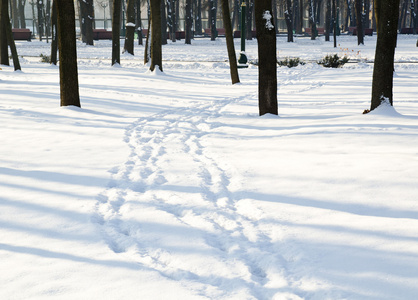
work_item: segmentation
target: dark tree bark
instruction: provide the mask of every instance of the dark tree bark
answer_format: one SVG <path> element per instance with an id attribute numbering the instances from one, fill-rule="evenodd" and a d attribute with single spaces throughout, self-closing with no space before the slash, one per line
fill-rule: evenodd
<path id="1" fill-rule="evenodd" d="M 258 91 L 259 99 L 259 112 L 260 116 L 269 113 L 277 115 L 278 114 L 277 93 L 277 69 L 276 46 L 276 33 L 275 28 L 271 14 L 272 2 L 271 0 L 257 0 L 255 4 L 256 28 L 257 32 L 258 50 L 259 87 Z"/>
<path id="2" fill-rule="evenodd" d="M 372 93 L 371 106 L 370 111 L 376 108 L 384 101 L 388 101 L 393 106 L 393 84 L 394 62 L 394 58 L 397 39 L 397 28 L 399 13 L 399 0 L 377 0 L 374 2 L 378 2 L 378 9 L 377 13 L 378 17 L 377 21 L 378 27 L 378 34 L 376 48 L 373 74 Z"/>
<path id="3" fill-rule="evenodd" d="M 363 44 L 364 44 L 364 37 L 363 18 L 362 8 L 363 6 L 363 0 L 355 0 L 356 16 L 357 31 L 357 35 L 358 45 Z"/>
<path id="4" fill-rule="evenodd" d="M 51 52 L 51 64 L 57 65 L 58 40 L 57 21 L 57 8 L 56 1 L 58 0 L 54 0 L 52 4 L 51 23 L 52 33 Z"/>
<path id="5" fill-rule="evenodd" d="M 326 5 L 325 23 L 325 41 L 330 41 L 331 23 L 331 0 L 327 0 Z"/>
<path id="6" fill-rule="evenodd" d="M 287 29 L 287 42 L 293 42 L 293 24 L 292 19 L 293 21 L 292 5 L 291 0 L 286 0 L 285 20 L 286 21 Z"/>
<path id="7" fill-rule="evenodd" d="M 195 19 L 195 32 L 197 35 L 201 35 L 203 31 L 202 24 L 202 0 L 197 0 L 196 6 Z"/>
<path id="8" fill-rule="evenodd" d="M 227 49 L 230 67 L 230 72 L 232 83 L 233 84 L 240 82 L 238 72 L 237 65 L 237 61 L 234 44 L 233 38 L 233 34 L 232 25 L 230 17 L 230 13 L 229 9 L 228 0 L 221 0 L 222 8 L 223 21 L 225 29 Z"/>
<path id="9" fill-rule="evenodd" d="M 192 34 L 193 19 L 192 18 L 192 1 L 190 0 L 186 0 L 185 13 L 186 18 L 185 23 L 185 44 L 191 44 Z"/>
<path id="10" fill-rule="evenodd" d="M 166 45 L 167 43 L 167 20 L 165 6 L 165 0 L 161 0 L 161 36 L 162 42 L 161 40 L 162 45 Z"/>
<path id="11" fill-rule="evenodd" d="M 152 16 L 150 13 L 148 20 L 148 33 L 146 39 L 144 53 L 144 65 L 145 65 L 150 62 L 151 59 L 150 48 L 152 32 L 152 26 L 151 22 L 152 20 Z"/>
<path id="12" fill-rule="evenodd" d="M 6 16 L 8 16 L 8 0 L 0 0 L 0 64 L 3 65 L 10 65 L 8 53 L 7 32 Z"/>
<path id="13" fill-rule="evenodd" d="M 24 7 L 25 7 L 26 0 L 18 0 L 18 8 L 19 12 L 20 26 L 22 28 L 26 28 L 25 11 Z"/>
<path id="14" fill-rule="evenodd" d="M 113 0 L 113 6 L 112 27 L 112 61 L 111 65 L 120 64 L 120 41 L 121 9 L 121 0 Z"/>
<path id="15" fill-rule="evenodd" d="M 136 0 L 135 2 L 136 16 L 136 29 L 138 36 L 138 45 L 143 45 L 143 39 L 142 28 L 141 9 L 141 2 L 140 0 Z"/>
<path id="16" fill-rule="evenodd" d="M 74 2 L 66 0 L 57 0 L 57 14 L 58 32 L 59 56 L 60 84 L 61 106 L 76 106 L 80 107 L 78 77 L 77 62 L 76 43 L 75 20 Z"/>
<path id="17" fill-rule="evenodd" d="M 209 20 L 211 36 L 211 41 L 213 41 L 215 40 L 217 36 L 216 23 L 216 4 L 215 0 L 209 0 Z"/>
<path id="18" fill-rule="evenodd" d="M 337 25 L 338 27 L 337 20 L 337 5 L 336 0 L 332 0 L 332 14 L 333 32 L 334 48 L 338 47 L 337 46 Z"/>
<path id="19" fill-rule="evenodd" d="M 7 43 L 6 43 L 6 52 L 7 50 L 7 44 L 10 46 L 10 48 L 12 56 L 14 68 L 15 72 L 17 70 L 21 70 L 20 64 L 13 36 L 12 30 L 12 26 L 10 20 L 8 11 L 2 9 L 3 14 L 1 19 L 3 19 L 0 21 L 4 24 L 6 32 Z M 1 0 L 4 1 L 8 1 L 6 0 Z"/>
<path id="20" fill-rule="evenodd" d="M 19 28 L 19 24 L 18 9 L 17 0 L 12 0 L 10 1 L 11 5 L 11 16 L 13 24 L 13 28 Z"/>
<path id="21" fill-rule="evenodd" d="M 293 4 L 294 22 L 294 28 L 296 33 L 301 34 L 302 32 L 302 24 L 300 19 L 301 19 L 299 4 L 299 0 L 293 0 Z"/>
<path id="22" fill-rule="evenodd" d="M 44 34 L 44 26 L 43 9 L 43 0 L 37 0 L 37 4 L 38 20 L 38 34 L 41 42 Z"/>
<path id="23" fill-rule="evenodd" d="M 150 0 L 151 8 L 151 32 L 152 30 L 151 37 L 151 60 L 150 71 L 154 71 L 157 66 L 161 72 L 163 71 L 162 64 L 162 56 L 161 33 L 161 0 Z"/>
<path id="24" fill-rule="evenodd" d="M 170 8 L 171 23 L 170 34 L 171 40 L 172 42 L 176 42 L 176 33 L 177 29 L 176 24 L 177 23 L 176 16 L 176 1 L 179 1 L 177 0 L 170 0 L 170 4 L 171 10 Z"/>
<path id="25" fill-rule="evenodd" d="M 81 20 L 81 34 L 82 42 L 86 44 L 87 45 L 94 45 L 93 38 L 93 31 L 94 13 L 93 0 L 79 0 L 80 14 Z"/>
<path id="26" fill-rule="evenodd" d="M 127 21 L 125 38 L 124 45 L 124 52 L 126 52 L 132 55 L 134 55 L 134 46 L 135 24 L 135 0 L 128 0 L 127 5 L 126 11 Z"/>
<path id="27" fill-rule="evenodd" d="M 246 40 L 252 40 L 252 20 L 254 9 L 254 0 L 247 0 L 247 8 L 246 13 L 247 11 L 246 22 Z"/>
<path id="28" fill-rule="evenodd" d="M 311 40 L 315 40 L 317 35 L 316 23 L 315 16 L 315 11 L 314 0 L 309 0 L 309 22 L 311 29 Z"/>

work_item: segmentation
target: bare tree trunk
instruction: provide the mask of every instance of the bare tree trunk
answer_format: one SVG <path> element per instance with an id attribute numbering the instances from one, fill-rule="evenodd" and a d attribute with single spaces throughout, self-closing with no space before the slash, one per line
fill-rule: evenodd
<path id="1" fill-rule="evenodd" d="M 259 112 L 260 116 L 269 113 L 277 115 L 278 114 L 277 93 L 277 69 L 276 46 L 276 32 L 273 18 L 271 14 L 272 2 L 271 0 L 257 0 L 255 4 L 255 9 L 256 25 L 258 45 L 258 58 L 259 80 L 259 86 L 258 90 L 259 100 Z"/>
<path id="2" fill-rule="evenodd" d="M 192 18 L 192 1 L 190 0 L 186 0 L 186 4 L 185 9 L 186 10 L 185 14 L 186 18 L 185 23 L 185 43 L 187 44 L 191 44 L 192 34 L 193 19 Z"/>
<path id="3" fill-rule="evenodd" d="M 93 31 L 94 13 L 93 0 L 79 0 L 80 13 L 81 21 L 81 34 L 82 42 L 86 44 L 87 45 L 94 45 L 93 38 Z"/>
<path id="4" fill-rule="evenodd" d="M 167 19 L 165 7 L 165 0 L 161 0 L 161 34 L 162 42 L 161 40 L 162 45 L 166 45 L 167 43 Z"/>
<path id="5" fill-rule="evenodd" d="M 120 64 L 120 38 L 121 6 L 121 0 L 114 0 L 113 3 L 113 7 L 112 28 L 112 65 L 119 64 Z"/>
<path id="6" fill-rule="evenodd" d="M 355 0 L 356 16 L 357 31 L 357 35 L 358 45 L 363 44 L 364 44 L 364 37 L 363 18 L 362 10 L 363 4 L 363 0 Z"/>
<path id="7" fill-rule="evenodd" d="M 141 2 L 140 0 L 136 0 L 135 2 L 136 10 L 136 29 L 138 36 L 138 45 L 143 45 L 143 39 L 142 28 L 141 9 Z"/>
<path id="8" fill-rule="evenodd" d="M 71 105 L 80 107 L 78 77 L 77 62 L 76 43 L 75 20 L 74 2 L 66 0 L 57 0 L 57 16 L 58 30 L 59 56 L 60 82 L 61 106 L 67 106 Z"/>
<path id="9" fill-rule="evenodd" d="M 216 23 L 216 5 L 215 0 L 209 0 L 209 20 L 211 36 L 211 41 L 213 41 L 215 40 L 217 36 Z"/>
<path id="10" fill-rule="evenodd" d="M 135 24 L 135 0 L 128 0 L 127 5 L 126 12 L 127 20 L 126 31 L 124 47 L 124 52 L 126 52 L 132 55 L 134 55 L 134 46 Z"/>
<path id="11" fill-rule="evenodd" d="M 197 0 L 195 16 L 195 33 L 199 35 L 201 35 L 203 31 L 202 24 L 202 0 Z"/>
<path id="12" fill-rule="evenodd" d="M 333 30 L 334 48 L 338 47 L 337 46 L 337 25 L 338 27 L 337 20 L 337 5 L 336 0 L 332 0 L 332 8 L 333 12 L 332 13 L 333 17 L 332 18 L 333 26 Z"/>
<path id="13" fill-rule="evenodd" d="M 151 39 L 151 60 L 150 71 L 154 71 L 157 66 L 161 72 L 163 71 L 162 64 L 162 56 L 161 33 L 161 0 L 150 0 L 151 8 L 151 32 L 152 30 Z"/>
<path id="14" fill-rule="evenodd" d="M 330 41 L 331 22 L 331 0 L 327 0 L 326 5 L 325 23 L 325 41 Z"/>
<path id="15" fill-rule="evenodd" d="M 382 102 L 387 101 L 393 106 L 393 83 L 394 63 L 394 59 L 397 37 L 397 28 L 399 13 L 399 0 L 376 0 L 378 3 L 378 17 L 377 21 L 378 27 L 378 33 L 375 56 L 373 74 L 372 93 L 371 106 L 370 110 L 377 108 Z"/>
<path id="16" fill-rule="evenodd" d="M 230 13 L 229 9 L 228 0 L 221 0 L 222 7 L 223 21 L 225 29 L 227 49 L 230 67 L 230 72 L 232 83 L 233 84 L 238 83 L 240 82 L 238 72 L 237 65 L 237 61 L 234 44 L 233 37 L 233 33 L 231 21 L 230 17 Z"/>
<path id="17" fill-rule="evenodd" d="M 8 53 L 7 31 L 7 27 L 6 20 L 8 16 L 8 0 L 0 0 L 0 53 L 0 64 L 3 65 L 10 65 Z"/>
<path id="18" fill-rule="evenodd" d="M 52 6 L 51 21 L 52 34 L 51 51 L 51 64 L 57 65 L 58 40 L 57 21 L 57 8 L 56 1 L 58 0 L 53 0 Z"/>
<path id="19" fill-rule="evenodd" d="M 293 24 L 292 19 L 293 21 L 292 5 L 291 0 L 286 0 L 286 6 L 285 17 L 287 28 L 287 42 L 293 42 Z"/>
<path id="20" fill-rule="evenodd" d="M 12 31 L 12 27 L 10 21 L 9 14 L 7 13 L 2 16 L 6 17 L 3 20 L 6 26 L 7 43 L 8 43 L 10 48 L 13 61 L 14 69 L 16 71 L 21 69 L 15 44 Z"/>
<path id="21" fill-rule="evenodd" d="M 26 28 L 25 11 L 24 6 L 25 8 L 26 0 L 18 0 L 18 7 L 20 23 L 20 27 L 22 28 Z"/>

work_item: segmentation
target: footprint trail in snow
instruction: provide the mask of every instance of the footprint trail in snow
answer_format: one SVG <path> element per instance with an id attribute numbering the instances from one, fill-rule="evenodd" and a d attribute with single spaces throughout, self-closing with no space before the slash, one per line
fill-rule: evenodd
<path id="1" fill-rule="evenodd" d="M 225 162 L 216 161 L 204 145 L 213 130 L 222 125 L 215 120 L 223 108 L 235 99 L 206 103 L 192 103 L 191 107 L 163 112 L 139 119 L 126 130 L 125 140 L 131 150 L 130 156 L 122 166 L 113 170 L 112 180 L 108 187 L 99 197 L 97 207 L 97 218 L 109 247 L 115 252 L 124 255 L 144 268 L 155 270 L 165 277 L 177 281 L 195 291 L 196 295 L 215 299 L 270 299 L 279 291 L 287 291 L 289 274 L 284 274 L 287 263 L 280 254 L 276 244 L 272 243 L 267 235 L 257 228 L 257 221 L 253 221 L 239 213 L 231 190 L 240 190 L 240 176 Z M 301 299 L 294 294 L 292 299 Z"/>

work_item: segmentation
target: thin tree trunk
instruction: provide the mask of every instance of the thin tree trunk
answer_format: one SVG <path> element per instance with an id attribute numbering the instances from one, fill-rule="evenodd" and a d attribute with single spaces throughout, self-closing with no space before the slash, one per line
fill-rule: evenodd
<path id="1" fill-rule="evenodd" d="M 42 39 L 44 32 L 43 28 L 44 24 L 43 15 L 43 1 L 41 0 L 37 0 L 37 4 L 38 20 L 38 33 L 40 41 L 42 41 Z"/>
<path id="2" fill-rule="evenodd" d="M 128 0 L 127 4 L 126 13 L 127 19 L 126 32 L 124 44 L 124 52 L 126 52 L 132 55 L 134 55 L 134 46 L 135 24 L 135 0 Z"/>
<path id="3" fill-rule="evenodd" d="M 397 28 L 399 13 L 399 0 L 377 0 L 378 4 L 378 17 L 377 21 L 378 25 L 378 33 L 375 56 L 373 74 L 372 93 L 371 106 L 370 110 L 373 110 L 379 106 L 382 102 L 387 101 L 393 106 L 393 83 L 394 63 L 394 59 L 397 37 Z"/>
<path id="4" fill-rule="evenodd" d="M 325 25 L 325 41 L 330 41 L 331 22 L 331 0 L 327 0 L 326 5 Z"/>
<path id="5" fill-rule="evenodd" d="M 153 16 L 149 15 L 148 26 L 148 33 L 146 39 L 145 47 L 144 52 L 144 65 L 145 65 L 150 62 L 151 58 L 150 49 L 150 43 L 152 32 L 152 25 L 151 23 L 152 17 Z"/>
<path id="6" fill-rule="evenodd" d="M 197 0 L 196 10 L 195 15 L 195 32 L 197 35 L 201 35 L 203 31 L 202 24 L 202 0 Z"/>
<path id="7" fill-rule="evenodd" d="M 157 66 L 161 72 L 163 71 L 162 64 L 162 56 L 161 33 L 161 0 L 150 0 L 151 8 L 151 32 L 152 30 L 151 39 L 151 60 L 150 71 L 154 71 Z"/>
<path id="8" fill-rule="evenodd" d="M 185 9 L 186 10 L 185 14 L 186 18 L 185 23 L 185 44 L 191 44 L 192 34 L 192 27 L 193 23 L 192 14 L 192 1 L 190 0 L 186 0 L 186 4 Z"/>
<path id="9" fill-rule="evenodd" d="M 51 64 L 57 65 L 58 40 L 57 21 L 57 8 L 56 1 L 58 0 L 53 0 L 52 6 L 51 21 L 52 34 L 51 51 Z"/>
<path id="10" fill-rule="evenodd" d="M 363 0 L 355 0 L 356 16 L 357 31 L 357 35 L 358 45 L 363 44 L 364 44 L 364 33 L 362 11 L 363 4 Z"/>
<path id="11" fill-rule="evenodd" d="M 165 0 L 161 0 L 161 34 L 162 42 L 161 40 L 162 45 L 166 45 L 167 43 L 167 20 L 165 6 Z"/>
<path id="12" fill-rule="evenodd" d="M 140 0 L 136 0 L 135 2 L 136 8 L 136 28 L 138 36 L 138 45 L 143 45 L 143 39 L 142 28 L 141 9 L 141 2 Z"/>
<path id="13" fill-rule="evenodd" d="M 25 8 L 26 0 L 18 0 L 18 7 L 20 23 L 20 27 L 22 28 L 26 28 L 25 12 Z"/>
<path id="14" fill-rule="evenodd" d="M 292 5 L 291 0 L 286 0 L 286 4 L 285 17 L 287 28 L 287 42 L 293 42 L 293 24 L 292 19 L 293 21 L 292 9 Z"/>
<path id="15" fill-rule="evenodd" d="M 232 83 L 233 84 L 240 82 L 238 72 L 237 65 L 237 61 L 234 44 L 233 36 L 232 23 L 231 23 L 229 7 L 228 0 L 221 0 L 223 20 L 224 25 L 225 29 L 227 49 L 230 67 L 230 72 Z"/>
<path id="16" fill-rule="evenodd" d="M 121 0 L 114 0 L 113 3 L 112 29 L 112 61 L 111 65 L 120 64 L 120 39 L 121 7 Z"/>
<path id="17" fill-rule="evenodd" d="M 19 61 L 17 52 L 13 36 L 11 22 L 10 24 L 9 14 L 7 13 L 6 12 L 4 21 L 6 25 L 6 29 L 7 41 L 9 45 L 11 52 L 14 68 L 15 71 L 20 70 L 21 70 L 20 63 Z"/>
<path id="18" fill-rule="evenodd" d="M 11 9 L 13 25 L 13 28 L 19 28 L 18 8 L 17 1 L 18 0 L 11 0 Z"/>
<path id="19" fill-rule="evenodd" d="M 256 28 L 257 32 L 258 50 L 259 89 L 258 87 L 259 103 L 259 112 L 260 116 L 269 113 L 277 115 L 278 114 L 277 93 L 277 69 L 276 46 L 276 32 L 274 24 L 274 20 L 271 14 L 272 2 L 271 0 L 257 0 L 255 4 Z"/>
<path id="20" fill-rule="evenodd" d="M 209 20 L 211 36 L 211 41 L 213 41 L 215 40 L 217 36 L 216 23 L 216 11 L 215 0 L 209 0 Z"/>
<path id="21" fill-rule="evenodd" d="M 337 25 L 338 27 L 337 20 L 337 5 L 336 0 L 332 0 L 332 8 L 333 12 L 332 13 L 333 17 L 332 18 L 333 26 L 333 30 L 334 48 L 338 47 L 337 46 Z"/>
<path id="22" fill-rule="evenodd" d="M 3 65 L 10 65 L 8 53 L 7 31 L 7 25 L 6 20 L 8 16 L 8 0 L 0 0 L 0 53 L 0 64 Z"/>
<path id="23" fill-rule="evenodd" d="M 61 106 L 67 106 L 71 105 L 80 107 L 78 78 L 76 44 L 75 19 L 74 2 L 66 0 L 57 0 L 57 16 L 58 30 L 59 56 L 60 84 Z"/>

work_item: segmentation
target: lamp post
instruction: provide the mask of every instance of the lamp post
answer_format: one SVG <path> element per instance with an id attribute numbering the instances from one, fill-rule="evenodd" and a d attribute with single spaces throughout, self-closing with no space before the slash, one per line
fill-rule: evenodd
<path id="1" fill-rule="evenodd" d="M 106 14 L 106 8 L 108 5 L 108 3 L 104 1 L 103 1 L 101 2 L 100 3 L 101 6 L 104 10 L 104 29 L 106 29 L 106 23 L 107 19 Z"/>
<path id="2" fill-rule="evenodd" d="M 241 50 L 240 55 L 238 61 L 238 68 L 248 68 L 248 66 L 247 61 L 248 61 L 247 57 L 245 53 L 245 44 L 246 28 L 245 24 L 246 22 L 246 5 L 245 0 L 243 0 L 241 6 Z"/>

